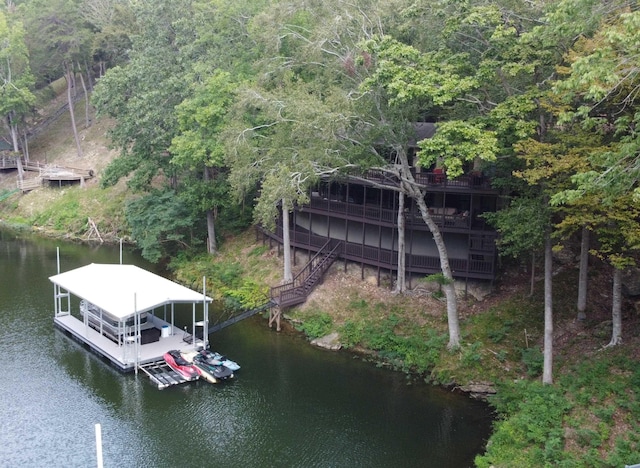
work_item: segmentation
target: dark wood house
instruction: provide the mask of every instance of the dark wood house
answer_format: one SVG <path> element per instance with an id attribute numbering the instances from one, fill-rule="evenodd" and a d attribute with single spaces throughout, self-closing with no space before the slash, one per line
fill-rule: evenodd
<path id="1" fill-rule="evenodd" d="M 398 192 L 383 188 L 385 184 L 395 184 L 394 179 L 385 180 L 371 170 L 364 178 L 353 179 L 348 177 L 323 181 L 311 191 L 309 204 L 296 207 L 291 218 L 290 236 L 292 247 L 314 253 L 326 247 L 329 241 L 340 244 L 338 249 L 333 248 L 338 258 L 365 266 L 377 268 L 379 281 L 381 273 L 396 275 L 398 262 Z M 496 270 L 496 232 L 483 220 L 482 213 L 499 209 L 499 193 L 491 188 L 489 176 L 471 168 L 462 176 L 450 180 L 439 168 L 424 169 L 416 168 L 413 177 L 425 188 L 427 205 L 445 240 L 454 277 L 463 280 L 471 279 L 494 280 Z M 441 272 L 440 262 L 434 241 L 413 200 L 405 198 L 405 266 L 407 279 Z M 417 126 L 419 139 L 432 135 L 435 130 L 434 124 L 424 123 Z M 275 232 L 263 231 L 264 236 L 282 243 L 282 228 L 279 222 Z"/>

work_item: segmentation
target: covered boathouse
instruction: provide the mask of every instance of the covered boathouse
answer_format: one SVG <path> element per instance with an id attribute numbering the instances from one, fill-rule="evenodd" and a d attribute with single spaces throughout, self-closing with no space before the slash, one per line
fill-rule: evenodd
<path id="1" fill-rule="evenodd" d="M 172 349 L 207 349 L 208 305 L 212 300 L 205 292 L 199 293 L 167 279 L 133 265 L 113 264 L 91 264 L 49 277 L 54 285 L 55 312 L 54 321 L 55 325 L 108 360 L 122 371 L 128 372 L 162 360 L 163 354 Z M 176 304 L 191 304 L 192 333 L 185 337 L 185 331 L 175 326 Z"/>

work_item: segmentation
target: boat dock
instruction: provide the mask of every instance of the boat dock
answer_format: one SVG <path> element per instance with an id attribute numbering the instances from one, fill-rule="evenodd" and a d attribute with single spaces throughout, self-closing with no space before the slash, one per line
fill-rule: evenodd
<path id="1" fill-rule="evenodd" d="M 163 354 L 172 349 L 179 349 L 183 350 L 194 349 L 193 345 L 183 341 L 184 331 L 175 326 L 168 336 L 161 336 L 158 341 L 142 344 L 137 344 L 135 339 L 126 340 L 120 344 L 105 336 L 79 319 L 71 315 L 65 315 L 54 318 L 54 324 L 59 328 L 81 343 L 87 346 L 94 352 L 107 360 L 122 372 L 136 371 L 136 365 L 140 367 L 162 361 Z M 150 318 L 160 327 L 171 327 L 168 323 L 157 317 Z M 203 340 L 196 340 L 195 349 L 203 349 Z"/>
<path id="2" fill-rule="evenodd" d="M 17 182 L 18 187 L 23 193 L 40 187 L 47 183 L 50 185 L 56 181 L 60 187 L 64 183 L 80 182 L 81 187 L 88 180 L 95 176 L 95 172 L 91 169 L 85 169 L 44 163 L 36 161 L 28 161 L 23 158 L 19 158 L 15 156 L 0 155 L 0 170 L 22 168 L 23 170 L 37 173 L 36 177 L 25 178 Z"/>
<path id="3" fill-rule="evenodd" d="M 108 361 L 122 372 L 145 372 L 159 389 L 187 381 L 162 365 L 164 354 L 173 349 L 184 351 L 207 349 L 208 305 L 212 300 L 203 293 L 199 293 L 133 265 L 111 264 L 92 264 L 49 277 L 54 285 L 55 310 L 54 325 Z M 190 316 L 195 335 L 185 336 L 185 331 L 175 326 L 175 316 L 179 312 Z M 79 298 L 80 307 L 72 308 L 72 296 Z M 186 312 L 184 305 L 190 305 L 190 311 Z M 184 306 L 176 310 L 178 303 Z"/>

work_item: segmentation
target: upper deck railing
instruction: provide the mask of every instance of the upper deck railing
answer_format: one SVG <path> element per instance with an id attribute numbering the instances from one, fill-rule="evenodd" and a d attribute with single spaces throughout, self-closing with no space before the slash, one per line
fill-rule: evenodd
<path id="1" fill-rule="evenodd" d="M 397 225 L 397 210 L 371 205 L 328 199 L 318 195 L 311 195 L 309 203 L 304 207 L 317 211 L 330 212 L 333 216 L 338 215 L 350 220 L 365 220 L 369 222 L 391 225 Z M 441 228 L 453 230 L 484 230 L 493 231 L 477 213 L 472 216 L 466 211 L 459 211 L 452 213 L 440 208 L 433 208 L 431 216 L 435 223 Z M 408 210 L 405 214 L 405 225 L 411 228 L 422 227 L 427 228 L 420 213 Z"/>
<path id="2" fill-rule="evenodd" d="M 411 172 L 414 178 L 417 183 L 426 187 L 437 190 L 476 191 L 491 191 L 490 178 L 477 171 L 473 171 L 455 178 L 448 178 L 444 171 L 436 169 L 430 172 L 412 168 Z M 386 171 L 369 169 L 363 174 L 364 178 L 381 185 L 393 186 L 397 186 L 399 182 L 398 178 Z"/>

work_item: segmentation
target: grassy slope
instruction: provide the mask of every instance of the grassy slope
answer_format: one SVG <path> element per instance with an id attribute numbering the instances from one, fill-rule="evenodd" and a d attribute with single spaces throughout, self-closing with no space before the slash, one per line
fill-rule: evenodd
<path id="1" fill-rule="evenodd" d="M 558 270 L 554 280 L 555 346 L 555 386 L 545 388 L 535 382 L 539 381 L 543 314 L 541 280 L 533 297 L 528 297 L 528 276 L 520 267 L 509 268 L 497 282 L 493 293 L 481 302 L 461 297 L 460 308 L 464 345 L 456 352 L 446 352 L 446 316 L 444 304 L 422 288 L 405 295 L 392 295 L 388 287 L 375 287 L 375 273 L 366 273 L 364 282 L 359 267 L 336 264 L 304 306 L 287 312 L 292 323 L 311 337 L 337 330 L 346 346 L 393 368 L 416 371 L 431 382 L 465 386 L 471 383 L 492 383 L 499 387 L 496 403 L 502 417 L 489 444 L 487 456 L 477 459 L 480 466 L 618 466 L 640 462 L 639 440 L 640 412 L 637 390 L 640 385 L 638 319 L 632 304 L 626 302 L 623 327 L 624 344 L 614 349 L 601 349 L 610 336 L 609 303 L 610 280 L 605 266 L 592 264 L 588 320 L 584 324 L 574 321 L 576 266 L 568 263 Z M 114 238 L 126 233 L 121 207 L 126 195 L 124 184 L 105 191 L 94 180 L 85 188 L 41 189 L 25 195 L 2 196 L 15 186 L 15 176 L 4 174 L 0 180 L 0 221 L 35 227 L 50 234 L 87 239 L 89 233 L 88 217 L 95 221 L 103 237 Z M 204 273 L 210 281 L 208 289 L 228 296 L 259 299 L 267 287 L 278 283 L 283 264 L 276 251 L 258 243 L 251 231 L 225 240 L 220 255 L 213 259 L 205 256 L 172 262 L 177 279 L 186 284 L 199 284 Z M 66 115 L 30 145 L 32 159 L 100 170 L 114 155 L 104 138 L 108 122 L 94 122 L 90 128 L 81 130 L 85 158 L 78 160 Z M 77 106 L 77 122 L 84 122 L 84 108 L 81 102 Z"/>

